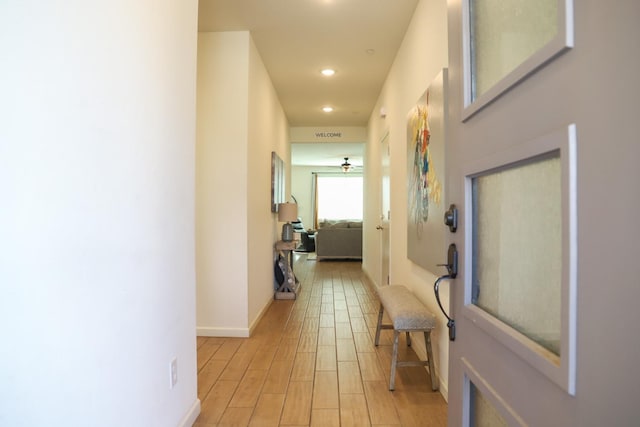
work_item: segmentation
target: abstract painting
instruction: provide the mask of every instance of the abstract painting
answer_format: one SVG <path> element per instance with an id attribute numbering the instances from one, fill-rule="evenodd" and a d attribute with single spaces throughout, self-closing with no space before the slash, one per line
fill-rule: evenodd
<path id="1" fill-rule="evenodd" d="M 447 102 L 447 70 L 443 69 L 430 85 L 409 113 L 407 124 L 407 166 L 408 208 L 408 256 L 410 260 L 433 273 L 437 273 L 436 265 L 446 261 L 445 231 L 447 230 L 443 223 L 444 211 L 444 184 L 445 178 L 444 161 Z"/>

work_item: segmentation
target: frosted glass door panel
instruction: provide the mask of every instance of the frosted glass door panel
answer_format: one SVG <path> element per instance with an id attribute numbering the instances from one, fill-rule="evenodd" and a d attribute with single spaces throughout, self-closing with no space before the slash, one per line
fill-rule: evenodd
<path id="1" fill-rule="evenodd" d="M 473 178 L 472 183 L 474 261 L 472 275 L 472 303 L 554 353 L 560 356 L 561 322 L 562 251 L 562 188 L 561 165 L 559 155 L 554 154 L 541 159 Z"/>
<path id="2" fill-rule="evenodd" d="M 476 386 L 471 381 L 470 386 L 470 427 L 506 427 L 509 425 L 493 405 L 487 400 Z"/>
<path id="3" fill-rule="evenodd" d="M 471 55 L 472 101 L 486 92 L 499 81 L 554 38 L 558 31 L 558 0 L 469 0 L 471 47 Z"/>

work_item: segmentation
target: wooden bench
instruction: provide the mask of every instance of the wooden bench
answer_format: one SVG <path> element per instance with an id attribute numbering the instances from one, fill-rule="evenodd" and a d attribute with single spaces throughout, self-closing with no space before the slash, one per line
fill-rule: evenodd
<path id="1" fill-rule="evenodd" d="M 433 360 L 431 341 L 431 332 L 436 325 L 435 317 L 406 287 L 397 285 L 391 285 L 378 288 L 378 295 L 381 303 L 378 318 L 375 340 L 375 345 L 378 347 L 381 329 L 393 329 L 394 333 L 389 390 L 395 390 L 395 375 L 396 367 L 409 366 L 428 366 L 433 390 L 438 390 L 438 381 Z M 423 332 L 425 340 L 427 361 L 398 361 L 398 346 L 399 336 L 402 331 L 406 333 L 407 346 L 411 346 L 410 332 Z M 392 324 L 382 324 L 383 315 L 386 310 Z"/>

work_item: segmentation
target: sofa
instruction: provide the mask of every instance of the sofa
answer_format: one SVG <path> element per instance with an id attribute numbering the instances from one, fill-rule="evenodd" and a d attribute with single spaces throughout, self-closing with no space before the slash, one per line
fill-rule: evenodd
<path id="1" fill-rule="evenodd" d="M 320 220 L 315 236 L 315 243 L 316 255 L 318 260 L 327 259 L 362 259 L 362 221 L 350 220 Z"/>

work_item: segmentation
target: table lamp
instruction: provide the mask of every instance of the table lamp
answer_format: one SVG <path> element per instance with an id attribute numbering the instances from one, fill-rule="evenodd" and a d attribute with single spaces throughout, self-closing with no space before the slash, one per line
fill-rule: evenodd
<path id="1" fill-rule="evenodd" d="M 298 217 L 297 204 L 288 202 L 286 203 L 280 203 L 278 206 L 278 219 L 280 222 L 284 222 L 282 230 L 282 241 L 290 241 L 294 240 L 294 235 L 293 226 L 290 221 L 296 221 Z"/>

